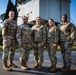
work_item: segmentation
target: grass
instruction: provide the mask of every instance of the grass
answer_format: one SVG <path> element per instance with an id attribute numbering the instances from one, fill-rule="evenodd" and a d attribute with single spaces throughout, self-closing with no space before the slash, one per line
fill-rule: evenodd
<path id="1" fill-rule="evenodd" d="M 1 45 L 0 48 L 0 52 L 4 51 L 3 50 Z"/>
<path id="2" fill-rule="evenodd" d="M 73 51 L 76 51 L 76 45 L 72 45 L 74 46 L 72 47 Z M 60 46 L 58 46 L 57 50 L 60 50 Z"/>
<path id="3" fill-rule="evenodd" d="M 75 45 L 72 47 L 73 51 L 76 51 L 76 45 Z M 0 52 L 4 51 L 3 50 L 1 45 L 0 48 Z M 19 52 L 19 48 L 17 46 L 16 52 Z M 60 51 L 60 47 L 58 46 L 57 50 Z"/>

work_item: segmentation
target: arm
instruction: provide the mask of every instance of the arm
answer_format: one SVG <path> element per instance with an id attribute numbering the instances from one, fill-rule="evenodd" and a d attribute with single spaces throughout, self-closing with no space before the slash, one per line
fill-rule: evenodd
<path id="1" fill-rule="evenodd" d="M 54 38 L 54 45 L 52 45 L 56 48 L 57 48 L 59 37 L 59 31 L 57 27 L 55 27 L 55 30 L 54 35 L 55 33 Z"/>
<path id="2" fill-rule="evenodd" d="M 70 35 L 70 44 L 73 44 L 74 43 L 75 33 L 75 27 L 71 22 L 70 27 L 71 32 Z"/>
<path id="3" fill-rule="evenodd" d="M 4 40 L 7 38 L 7 24 L 8 26 L 7 20 L 5 20 L 2 26 L 2 36 Z"/>
<path id="4" fill-rule="evenodd" d="M 42 32 L 42 45 L 43 47 L 46 42 L 46 31 L 45 27 L 43 27 Z"/>
<path id="5" fill-rule="evenodd" d="M 22 39 L 21 32 L 22 32 L 21 27 L 18 26 L 17 31 L 16 37 L 18 42 L 18 44 L 21 48 L 22 46 L 21 37 Z"/>
<path id="6" fill-rule="evenodd" d="M 55 29 L 55 34 L 54 32 L 55 36 L 54 43 L 57 44 L 58 44 L 59 36 L 59 31 L 57 27 Z"/>
<path id="7" fill-rule="evenodd" d="M 35 30 L 31 28 L 31 48 L 36 48 L 34 46 L 34 42 L 35 34 Z"/>

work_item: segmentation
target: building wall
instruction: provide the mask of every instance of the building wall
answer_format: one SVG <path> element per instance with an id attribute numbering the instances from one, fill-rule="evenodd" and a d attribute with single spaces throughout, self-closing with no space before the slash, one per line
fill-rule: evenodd
<path id="1" fill-rule="evenodd" d="M 67 14 L 69 19 L 67 20 L 70 20 L 70 5 L 69 0 L 29 0 L 26 4 L 24 1 L 24 3 L 18 6 L 18 10 L 20 8 L 19 16 L 28 15 L 29 17 L 29 21 L 35 20 L 36 17 L 39 16 L 43 19 L 49 20 L 47 19 L 53 18 L 55 22 L 60 22 L 61 21 L 61 17 L 63 14 Z M 18 18 L 18 24 L 21 24 L 22 23 L 22 19 L 20 18 Z"/>
<path id="2" fill-rule="evenodd" d="M 47 19 L 47 20 L 51 18 L 52 18 L 57 22 L 61 21 L 60 20 L 60 1 L 58 0 L 40 0 L 40 15 L 43 19 Z"/>
<path id="3" fill-rule="evenodd" d="M 70 0 L 60 0 L 61 3 L 60 3 L 61 15 L 60 13 L 61 17 L 63 14 L 67 14 L 68 18 L 68 21 L 70 21 Z"/>
<path id="4" fill-rule="evenodd" d="M 34 20 L 38 15 L 39 17 L 39 0 L 29 0 L 29 2 L 19 5 L 18 9 L 20 9 L 19 16 L 22 16 L 25 15 L 29 17 L 29 21 L 30 21 Z M 22 19 L 19 17 L 18 18 L 18 24 L 21 24 L 22 23 Z"/>

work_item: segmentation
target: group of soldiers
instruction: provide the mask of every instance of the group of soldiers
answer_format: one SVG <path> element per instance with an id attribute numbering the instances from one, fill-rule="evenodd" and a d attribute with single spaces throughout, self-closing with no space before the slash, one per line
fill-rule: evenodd
<path id="1" fill-rule="evenodd" d="M 60 45 L 61 52 L 63 60 L 63 68 L 62 66 L 61 71 L 69 71 L 71 66 L 71 56 L 72 46 L 74 42 L 75 32 L 75 26 L 71 23 L 67 21 L 67 16 L 65 13 L 62 17 L 62 22 L 57 26 L 56 26 L 54 21 L 53 19 L 49 19 L 48 22 L 48 26 L 45 26 L 41 24 L 41 19 L 40 17 L 36 17 L 36 24 L 32 26 L 32 28 L 29 27 L 28 22 L 28 17 L 24 16 L 22 18 L 23 24 L 22 24 L 18 26 L 17 25 L 16 21 L 12 20 L 14 19 L 14 11 L 9 11 L 9 18 L 5 20 L 2 26 L 2 30 L 3 44 L 3 52 L 2 59 L 3 65 L 3 69 L 8 71 L 12 70 L 12 67 L 16 67 L 18 66 L 14 64 L 13 61 L 14 56 L 15 52 L 16 42 L 18 42 L 18 44 L 20 51 L 20 59 L 21 69 L 26 70 L 28 69 L 27 63 L 28 61 L 31 48 L 33 49 L 34 55 L 34 59 L 35 63 L 34 68 L 36 68 L 40 70 L 42 68 L 43 58 L 44 47 L 46 44 L 46 48 L 48 52 L 48 55 L 50 59 L 51 64 L 53 64 L 47 69 L 51 71 L 49 72 L 55 72 L 56 70 L 57 58 L 56 53 L 58 45 Z M 46 42 L 47 40 L 47 44 Z"/>

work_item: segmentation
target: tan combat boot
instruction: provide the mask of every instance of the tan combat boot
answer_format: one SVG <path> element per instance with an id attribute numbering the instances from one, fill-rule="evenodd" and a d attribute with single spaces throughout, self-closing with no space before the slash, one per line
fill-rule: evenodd
<path id="1" fill-rule="evenodd" d="M 66 67 L 62 69 L 60 70 L 64 72 L 65 72 L 70 70 L 70 66 Z"/>
<path id="2" fill-rule="evenodd" d="M 28 67 L 26 66 L 21 66 L 21 69 L 24 70 L 28 70 Z"/>
<path id="3" fill-rule="evenodd" d="M 66 68 L 65 64 L 61 69 L 62 70 Z"/>
<path id="4" fill-rule="evenodd" d="M 7 71 L 11 71 L 12 69 L 11 68 L 7 66 L 7 61 L 3 61 L 3 69 Z"/>
<path id="5" fill-rule="evenodd" d="M 54 64 L 50 70 L 50 72 L 55 72 L 56 70 L 56 64 Z"/>
<path id="6" fill-rule="evenodd" d="M 27 63 L 21 62 L 21 69 L 23 70 L 27 70 L 28 68 L 26 64 Z"/>
<path id="7" fill-rule="evenodd" d="M 12 59 L 9 59 L 9 60 L 8 64 L 9 62 L 8 66 L 11 67 L 17 68 L 18 66 L 14 64 Z"/>
<path id="8" fill-rule="evenodd" d="M 42 63 L 39 63 L 38 69 L 40 70 L 42 67 Z"/>
<path id="9" fill-rule="evenodd" d="M 53 65 L 52 65 L 46 69 L 48 69 L 48 70 L 52 69 Z"/>
<path id="10" fill-rule="evenodd" d="M 38 68 L 39 64 L 38 66 L 38 62 L 36 62 L 34 66 L 34 68 Z"/>

